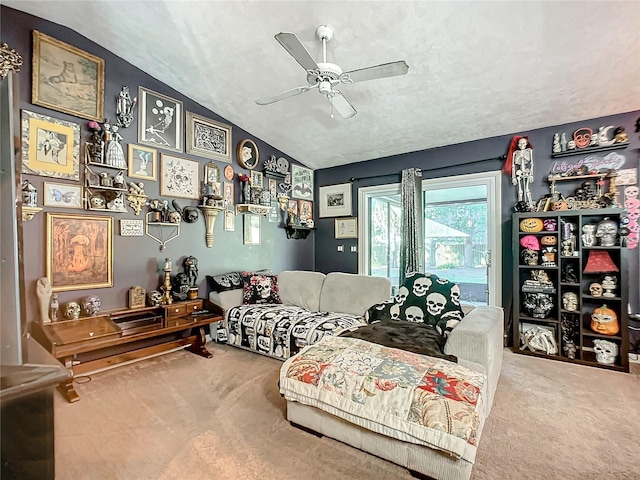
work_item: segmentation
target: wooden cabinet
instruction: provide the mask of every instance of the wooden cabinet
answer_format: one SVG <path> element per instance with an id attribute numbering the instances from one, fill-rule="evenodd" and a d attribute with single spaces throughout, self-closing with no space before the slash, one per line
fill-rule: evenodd
<path id="1" fill-rule="evenodd" d="M 612 242 L 601 236 L 607 226 L 619 225 L 623 209 L 589 209 L 548 212 L 515 213 L 513 217 L 513 258 L 514 262 L 513 329 L 514 351 L 554 359 L 628 372 L 628 317 L 627 313 L 628 295 L 627 249 L 614 229 Z M 598 326 L 615 320 L 619 324 L 615 332 Z M 605 364 L 601 361 L 608 353 L 602 350 L 610 347 L 616 352 Z M 593 323 L 594 315 L 601 320 Z"/>
<path id="2" fill-rule="evenodd" d="M 210 359 L 212 355 L 205 347 L 205 335 L 204 326 L 222 320 L 222 311 L 208 300 L 197 299 L 155 307 L 117 310 L 97 316 L 42 324 L 38 322 L 33 324 L 33 335 L 37 341 L 76 375 L 111 367 L 123 363 L 183 346 L 190 351 Z M 58 387 L 70 402 L 80 400 L 73 387 L 71 378 Z"/>

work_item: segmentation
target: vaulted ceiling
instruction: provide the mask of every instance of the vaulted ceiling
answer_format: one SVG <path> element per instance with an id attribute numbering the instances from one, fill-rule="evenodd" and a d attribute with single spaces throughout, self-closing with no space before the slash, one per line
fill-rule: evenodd
<path id="1" fill-rule="evenodd" d="M 158 79 L 313 169 L 322 168 L 539 128 L 640 109 L 640 1 L 588 1 L 471 2 L 451 1 L 56 1 L 0 0 L 3 4 L 72 28 Z M 341 85 L 339 89 L 358 112 L 353 118 L 331 117 L 329 100 L 314 90 L 263 107 L 254 100 L 306 84 L 306 72 L 273 37 L 280 32 L 294 32 L 315 60 L 322 61 L 322 46 L 315 36 L 317 26 L 331 24 L 336 34 L 327 46 L 327 61 L 338 64 L 346 71 L 403 59 L 410 67 L 406 75 Z"/>

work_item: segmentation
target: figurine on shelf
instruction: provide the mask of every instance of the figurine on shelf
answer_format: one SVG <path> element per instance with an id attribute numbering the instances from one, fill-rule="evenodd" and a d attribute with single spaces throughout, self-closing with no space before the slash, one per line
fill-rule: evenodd
<path id="1" fill-rule="evenodd" d="M 92 163 L 103 163 L 103 149 L 104 145 L 102 129 L 99 123 L 95 121 L 88 122 L 88 127 L 91 132 L 90 141 L 86 145 L 87 153 L 89 158 L 87 160 Z"/>
<path id="2" fill-rule="evenodd" d="M 534 208 L 530 190 L 530 185 L 534 179 L 534 168 L 533 149 L 527 137 L 513 137 L 517 139 L 517 147 L 512 154 L 512 184 L 517 186 L 518 197 L 518 201 L 524 201 L 528 204 L 530 208 Z"/>
<path id="3" fill-rule="evenodd" d="M 573 340 L 569 340 L 564 342 L 563 349 L 568 359 L 574 359 L 576 358 L 576 354 L 577 348 L 575 343 Z"/>
<path id="4" fill-rule="evenodd" d="M 101 306 L 101 302 L 99 298 L 95 295 L 89 295 L 82 298 L 81 301 L 82 311 L 88 316 L 94 316 L 98 315 Z"/>
<path id="5" fill-rule="evenodd" d="M 605 335 L 616 335 L 620 330 L 620 326 L 618 320 L 618 316 L 616 312 L 605 304 L 594 309 L 591 315 L 591 329 L 596 332 Z"/>
<path id="6" fill-rule="evenodd" d="M 105 123 L 104 126 L 104 141 L 106 148 L 104 159 L 104 164 L 120 168 L 127 168 L 126 159 L 123 148 L 120 142 L 123 138 L 118 132 L 118 126 Z"/>
<path id="7" fill-rule="evenodd" d="M 129 88 L 128 86 L 123 86 L 121 91 L 118 96 L 117 101 L 116 112 L 117 124 L 119 127 L 126 128 L 130 126 L 134 118 L 133 111 L 137 103 L 137 98 L 131 99 Z"/>
<path id="8" fill-rule="evenodd" d="M 591 296 L 596 297 L 601 297 L 603 294 L 603 288 L 602 284 L 596 282 L 592 282 L 589 286 L 589 292 Z"/>
<path id="9" fill-rule="evenodd" d="M 24 205 L 31 207 L 37 207 L 37 189 L 26 179 L 22 181 L 22 200 Z"/>
<path id="10" fill-rule="evenodd" d="M 190 288 L 189 281 L 188 277 L 186 273 L 181 272 L 176 275 L 174 279 L 173 286 L 171 294 L 172 294 L 174 300 L 179 301 L 183 301 L 187 300 L 188 294 Z"/>
<path id="11" fill-rule="evenodd" d="M 561 281 L 565 283 L 578 283 L 577 275 L 576 275 L 574 266 L 570 263 L 566 263 L 562 270 L 562 274 Z"/>
<path id="12" fill-rule="evenodd" d="M 198 260 L 193 256 L 189 256 L 185 258 L 183 265 L 185 272 L 188 278 L 190 286 L 195 286 L 197 281 L 198 273 Z"/>
<path id="13" fill-rule="evenodd" d="M 584 247 L 592 247 L 595 245 L 596 237 L 595 238 L 596 224 L 585 224 L 582 228 L 583 233 L 582 238 L 582 242 Z"/>
<path id="14" fill-rule="evenodd" d="M 615 363 L 615 360 L 618 354 L 619 348 L 617 344 L 608 340 L 598 339 L 593 340 L 594 346 L 594 351 L 596 355 L 596 362 L 606 365 L 611 365 Z"/>
<path id="15" fill-rule="evenodd" d="M 618 225 L 616 222 L 608 217 L 606 217 L 598 223 L 595 232 L 595 237 L 599 239 L 600 246 L 604 246 L 608 247 L 615 246 L 617 237 Z"/>
<path id="16" fill-rule="evenodd" d="M 602 294 L 603 297 L 616 297 L 615 291 L 617 286 L 617 277 L 613 275 L 605 275 L 602 280 L 601 284 L 604 291 Z"/>
<path id="17" fill-rule="evenodd" d="M 562 133 L 561 135 L 561 139 L 560 144 L 561 142 L 561 148 L 562 152 L 566 151 L 567 149 L 567 142 L 566 133 Z"/>
<path id="18" fill-rule="evenodd" d="M 555 133 L 553 137 L 553 140 L 552 153 L 559 153 L 563 150 L 562 149 L 560 142 L 560 137 L 559 133 Z"/>
<path id="19" fill-rule="evenodd" d="M 241 204 L 247 204 L 251 203 L 251 187 L 249 181 L 249 177 L 245 174 L 239 174 L 238 179 L 241 184 Z"/>
<path id="20" fill-rule="evenodd" d="M 565 310 L 574 312 L 578 310 L 578 297 L 576 293 L 572 292 L 565 292 L 562 296 L 562 305 Z"/>
<path id="21" fill-rule="evenodd" d="M 124 188 L 124 176 L 123 171 L 118 171 L 120 172 L 116 173 L 113 179 L 113 186 L 116 188 L 120 188 L 120 189 Z"/>
<path id="22" fill-rule="evenodd" d="M 65 319 L 70 320 L 80 319 L 81 308 L 80 304 L 74 301 L 70 301 L 65 304 L 63 308 L 63 315 Z"/>
<path id="23" fill-rule="evenodd" d="M 56 322 L 58 320 L 59 306 L 58 296 L 57 293 L 53 293 L 51 297 L 50 305 L 49 310 L 49 316 L 52 322 Z"/>

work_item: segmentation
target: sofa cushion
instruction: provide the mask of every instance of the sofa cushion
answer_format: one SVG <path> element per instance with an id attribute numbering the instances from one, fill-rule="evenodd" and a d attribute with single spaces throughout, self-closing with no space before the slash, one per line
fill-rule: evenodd
<path id="1" fill-rule="evenodd" d="M 278 280 L 276 275 L 262 273 L 262 274 L 247 272 L 242 272 L 241 274 L 243 285 L 243 304 L 247 305 L 252 304 L 278 304 L 282 303 L 279 294 Z"/>
<path id="2" fill-rule="evenodd" d="M 222 292 L 230 290 L 239 289 L 243 288 L 243 284 L 240 272 L 235 271 L 222 274 L 212 276 L 207 274 L 206 276 L 210 289 L 216 292 Z"/>
<path id="3" fill-rule="evenodd" d="M 326 275 L 322 288 L 319 307 L 320 311 L 346 313 L 363 316 L 370 306 L 389 298 L 391 291 L 391 281 L 387 278 L 337 272 L 333 272 Z"/>
<path id="4" fill-rule="evenodd" d="M 320 295 L 325 277 L 324 273 L 308 271 L 283 271 L 278 275 L 279 293 L 283 304 L 299 306 L 310 311 L 319 311 Z"/>

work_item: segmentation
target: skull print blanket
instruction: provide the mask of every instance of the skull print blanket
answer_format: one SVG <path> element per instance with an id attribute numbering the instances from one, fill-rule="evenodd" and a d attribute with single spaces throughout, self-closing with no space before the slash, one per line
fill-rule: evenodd
<path id="1" fill-rule="evenodd" d="M 324 338 L 316 344 L 307 347 L 283 363 L 280 372 L 280 390 L 286 399 L 315 407 L 364 428 L 392 438 L 441 450 L 453 456 L 474 463 L 484 409 L 486 376 L 447 360 L 417 354 L 356 339 L 333 336 Z"/>

